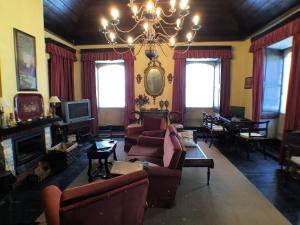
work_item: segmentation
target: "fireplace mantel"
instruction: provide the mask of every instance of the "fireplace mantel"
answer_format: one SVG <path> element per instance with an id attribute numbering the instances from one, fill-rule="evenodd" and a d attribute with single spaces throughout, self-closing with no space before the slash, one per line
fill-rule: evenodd
<path id="1" fill-rule="evenodd" d="M 32 129 L 38 128 L 42 128 L 50 126 L 55 122 L 62 120 L 58 117 L 54 118 L 45 118 L 28 122 L 24 122 L 21 124 L 16 125 L 12 127 L 2 128 L 0 128 L 0 141 L 10 138 L 13 138 L 20 135 L 22 133 Z"/>

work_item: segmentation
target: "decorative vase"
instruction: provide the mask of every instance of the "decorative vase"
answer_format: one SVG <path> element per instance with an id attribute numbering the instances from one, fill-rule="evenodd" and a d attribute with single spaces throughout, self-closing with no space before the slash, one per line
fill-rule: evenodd
<path id="1" fill-rule="evenodd" d="M 162 111 L 165 103 L 163 100 L 162 100 L 160 100 L 159 103 L 160 108 Z"/>
<path id="2" fill-rule="evenodd" d="M 167 99 L 164 103 L 166 111 L 167 109 L 168 111 L 169 102 Z"/>

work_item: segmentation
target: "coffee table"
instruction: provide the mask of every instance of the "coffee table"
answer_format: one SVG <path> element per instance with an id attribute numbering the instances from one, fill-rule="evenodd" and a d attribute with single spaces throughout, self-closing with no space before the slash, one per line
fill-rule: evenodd
<path id="1" fill-rule="evenodd" d="M 207 169 L 207 183 L 209 186 L 210 178 L 210 169 L 214 168 L 214 163 L 213 159 L 207 157 L 203 151 L 199 146 L 198 143 L 196 147 L 191 147 L 187 148 L 186 153 L 184 164 L 184 167 L 206 167 Z"/>
<path id="2" fill-rule="evenodd" d="M 87 155 L 89 161 L 88 176 L 89 177 L 88 182 L 92 182 L 94 178 L 99 177 L 104 178 L 108 178 L 110 174 L 108 166 L 109 162 L 108 163 L 108 158 L 113 154 L 114 161 L 115 160 L 117 160 L 116 154 L 115 150 L 117 145 L 117 141 L 113 140 L 105 140 L 99 139 L 101 140 L 95 140 L 94 143 L 90 149 L 88 150 Z M 92 166 L 92 160 L 97 159 L 99 163 L 98 167 L 93 171 Z M 101 172 L 103 171 L 103 167 L 104 165 L 105 173 L 105 177 Z M 101 162 L 104 161 L 103 163 Z"/>

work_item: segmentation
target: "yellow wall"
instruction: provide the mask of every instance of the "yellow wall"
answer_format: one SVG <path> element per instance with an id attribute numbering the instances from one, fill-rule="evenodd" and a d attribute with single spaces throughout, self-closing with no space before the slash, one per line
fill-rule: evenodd
<path id="1" fill-rule="evenodd" d="M 246 110 L 245 117 L 251 118 L 252 103 L 251 100 L 251 89 L 244 89 L 244 81 L 245 77 L 252 76 L 252 54 L 249 53 L 250 39 L 245 41 L 233 42 L 207 42 L 195 43 L 194 46 L 224 46 L 222 45 L 232 46 L 233 52 L 233 56 L 231 68 L 231 105 L 240 106 L 245 106 Z M 139 85 L 135 80 L 135 93 L 136 95 L 145 93 L 144 84 L 144 71 L 149 61 L 145 55 L 143 48 L 140 53 L 137 55 L 135 63 L 135 76 L 139 73 L 142 75 L 143 79 Z M 164 52 L 166 53 L 166 57 L 159 49 L 159 56 L 158 60 L 162 63 L 162 65 L 165 70 L 165 77 L 170 73 L 174 74 L 174 69 L 173 50 L 168 47 L 164 47 Z M 172 92 L 173 82 L 171 85 L 168 81 L 166 77 L 165 87 L 164 93 L 156 99 L 156 105 L 153 104 L 153 101 L 151 97 L 151 104 L 147 106 L 148 108 L 155 107 L 160 108 L 158 103 L 161 99 L 164 100 L 169 100 L 171 108 L 172 100 Z M 80 87 L 80 63 L 79 60 L 75 66 L 75 83 L 78 84 L 74 86 Z M 107 48 L 107 45 L 85 45 L 83 46 L 76 46 L 77 50 L 83 49 L 94 48 Z M 76 95 L 79 99 L 81 96 L 81 88 L 79 88 L 75 90 Z"/>
<path id="2" fill-rule="evenodd" d="M 46 113 L 48 110 L 48 101 L 49 97 L 48 80 L 48 76 L 46 68 L 46 64 L 44 35 L 43 0 L 12 0 L 6 1 L 2 0 L 0 3 L 0 22 L 0 67 L 2 95 L 6 97 L 10 105 L 9 107 L 5 108 L 5 113 L 13 112 L 13 98 L 17 92 L 16 73 L 14 46 L 13 28 L 16 28 L 35 37 L 36 39 L 36 48 L 37 78 L 38 92 L 41 93 L 44 99 L 45 111 Z"/>

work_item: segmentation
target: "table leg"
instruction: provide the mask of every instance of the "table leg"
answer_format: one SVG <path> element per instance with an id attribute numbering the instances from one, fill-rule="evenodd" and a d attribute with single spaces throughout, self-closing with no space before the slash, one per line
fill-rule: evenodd
<path id="1" fill-rule="evenodd" d="M 117 160 L 116 151 L 115 151 L 117 144 L 116 144 L 113 149 L 113 156 L 114 160 Z"/>
<path id="2" fill-rule="evenodd" d="M 110 177 L 109 176 L 109 174 L 108 161 L 106 157 L 104 163 L 105 168 L 106 178 Z"/>
<path id="3" fill-rule="evenodd" d="M 208 166 L 207 171 L 207 185 L 209 185 L 210 181 L 210 168 Z"/>
<path id="4" fill-rule="evenodd" d="M 92 174 L 92 159 L 89 159 L 89 160 L 88 175 L 87 173 L 88 177 L 88 182 L 92 182 L 93 180 L 91 172 Z"/>

